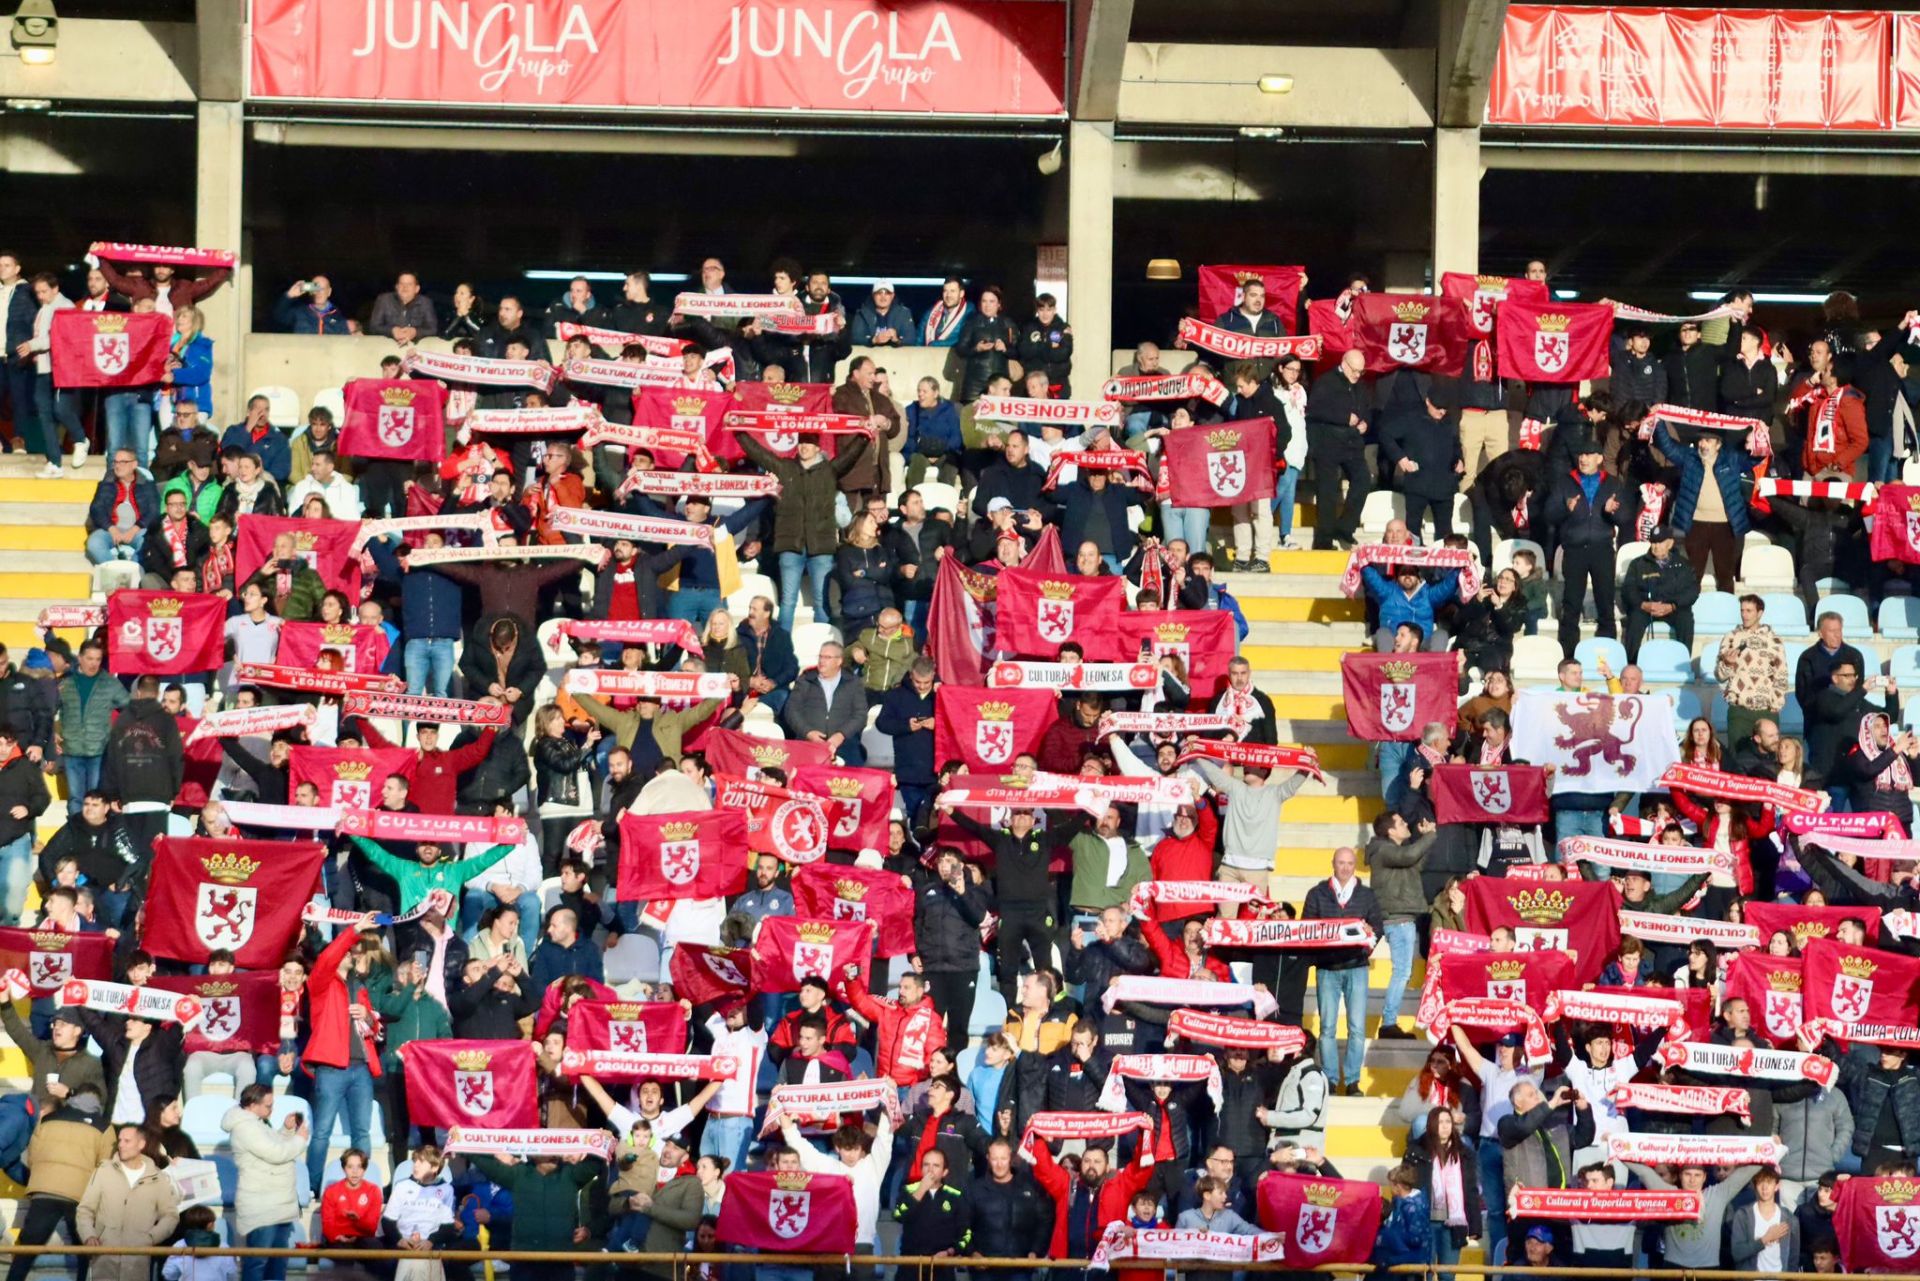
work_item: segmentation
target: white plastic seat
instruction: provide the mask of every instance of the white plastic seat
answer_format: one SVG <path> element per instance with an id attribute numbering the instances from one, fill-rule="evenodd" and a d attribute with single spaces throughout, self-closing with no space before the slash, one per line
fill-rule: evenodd
<path id="1" fill-rule="evenodd" d="M 741 586 L 726 597 L 726 605 L 737 623 L 745 620 L 749 604 L 755 597 L 764 597 L 773 602 L 776 619 L 778 610 L 779 594 L 777 586 L 772 578 L 764 574 L 754 573 L 743 573 L 741 580 Z"/>
<path id="2" fill-rule="evenodd" d="M 802 671 L 816 664 L 820 647 L 828 642 L 843 643 L 843 638 L 838 629 L 829 624 L 816 622 L 795 625 L 792 632 L 793 649 Z"/>
<path id="3" fill-rule="evenodd" d="M 1693 613 L 1696 635 L 1722 635 L 1738 627 L 1740 619 L 1738 599 L 1731 592 L 1713 591 L 1702 592 L 1695 602 Z"/>
<path id="4" fill-rule="evenodd" d="M 1871 618 L 1866 603 L 1858 597 L 1850 594 L 1838 594 L 1821 598 L 1816 604 L 1815 617 L 1830 612 L 1837 613 L 1841 617 L 1845 634 L 1858 638 L 1869 635 L 1872 629 Z"/>
<path id="5" fill-rule="evenodd" d="M 1491 574 L 1496 575 L 1502 570 L 1511 567 L 1514 553 L 1523 550 L 1531 552 L 1534 557 L 1537 566 L 1544 565 L 1546 558 L 1542 545 L 1531 540 L 1520 538 L 1513 538 L 1500 541 L 1494 545 Z"/>
<path id="6" fill-rule="evenodd" d="M 258 396 L 265 396 L 269 404 L 269 421 L 273 426 L 286 430 L 291 429 L 304 421 L 300 397 L 292 388 L 282 385 L 261 385 L 248 393 L 247 402 Z"/>
<path id="7" fill-rule="evenodd" d="M 1769 544 L 1764 546 L 1750 546 L 1745 549 L 1742 564 L 1742 577 L 1749 590 L 1764 594 L 1770 591 L 1790 591 L 1794 586 L 1796 570 L 1791 552 L 1786 548 Z"/>
<path id="8" fill-rule="evenodd" d="M 1623 578 L 1628 567 L 1639 557 L 1646 554 L 1650 549 L 1649 543 L 1642 541 L 1630 541 L 1620 546 L 1616 554 L 1616 563 L 1615 567 L 1616 579 Z"/>
<path id="9" fill-rule="evenodd" d="M 1517 684 L 1551 682 L 1556 679 L 1558 666 L 1563 657 L 1563 651 L 1557 639 L 1547 636 L 1516 636 L 1513 651 L 1513 678 Z"/>
<path id="10" fill-rule="evenodd" d="M 336 428 L 344 427 L 346 414 L 343 389 L 338 386 L 327 386 L 316 391 L 311 401 L 310 408 L 326 408 L 332 415 Z M 306 426 L 303 419 L 301 426 Z"/>
<path id="11" fill-rule="evenodd" d="M 1807 637 L 1812 633 L 1807 623 L 1804 605 L 1798 596 L 1789 591 L 1765 593 L 1762 598 L 1765 606 L 1765 621 L 1782 639 Z M 1862 632 L 1867 630 L 1863 621 Z"/>
<path id="12" fill-rule="evenodd" d="M 661 950 L 659 941 L 647 932 L 623 934 L 606 952 L 604 968 L 607 984 L 617 987 L 626 982 L 657 982 L 661 976 Z"/>
<path id="13" fill-rule="evenodd" d="M 912 487 L 921 495 L 926 510 L 930 512 L 934 510 L 943 508 L 957 513 L 961 493 L 956 485 L 931 479 Z"/>
<path id="14" fill-rule="evenodd" d="M 1378 542 L 1390 520 L 1404 519 L 1406 511 L 1404 496 L 1394 491 L 1373 490 L 1366 498 L 1358 524 L 1361 542 Z"/>
<path id="15" fill-rule="evenodd" d="M 1647 640 L 1641 646 L 1637 661 L 1647 682 L 1663 684 L 1686 684 L 1692 679 L 1693 658 L 1687 647 L 1674 640 Z"/>

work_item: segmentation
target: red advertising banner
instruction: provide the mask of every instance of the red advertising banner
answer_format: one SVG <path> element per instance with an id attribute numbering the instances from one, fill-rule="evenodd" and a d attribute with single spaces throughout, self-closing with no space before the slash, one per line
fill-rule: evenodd
<path id="1" fill-rule="evenodd" d="M 1026 657 L 1056 657 L 1062 645 L 1072 640 L 1082 645 L 1086 658 L 1098 661 L 1116 657 L 1111 651 L 1113 632 L 1126 601 L 1127 581 L 1117 576 L 1092 578 L 1073 575 L 1050 575 L 1040 571 L 1009 567 L 998 575 L 995 644 L 1000 651 Z"/>
<path id="2" fill-rule="evenodd" d="M 558 108 L 1050 117 L 1064 114 L 1066 6 L 1056 0 L 953 0 L 907 5 L 871 0 L 750 0 L 726 5 L 673 3 L 669 0 L 541 0 L 502 6 L 487 0 L 447 0 L 426 6 L 404 0 L 253 0 L 250 98 L 335 100 Z"/>
<path id="3" fill-rule="evenodd" d="M 1171 497 L 1175 506 L 1213 508 L 1270 499 L 1274 488 L 1274 424 L 1270 417 L 1179 429 L 1170 433 L 1166 443 Z"/>
<path id="4" fill-rule="evenodd" d="M 226 601 L 214 594 L 124 590 L 113 591 L 108 600 L 108 668 L 117 675 L 146 674 L 173 675 L 213 671 L 223 662 Z"/>
<path id="5" fill-rule="evenodd" d="M 409 1114 L 416 1123 L 440 1128 L 477 1126 L 509 1129 L 532 1128 L 537 1122 L 537 1078 L 534 1051 L 530 1041 L 452 1040 L 411 1040 L 400 1047 Z"/>
<path id="6" fill-rule="evenodd" d="M 1496 322 L 1499 375 L 1504 378 L 1565 383 L 1607 377 L 1610 370 L 1610 340 L 1614 323 L 1613 308 L 1603 304 L 1585 304 L 1510 298 L 1498 308 Z"/>
<path id="7" fill-rule="evenodd" d="M 1573 8 L 1515 4 L 1508 9 L 1491 84 L 1486 120 L 1497 125 L 1812 130 L 1887 130 L 1895 125 L 1894 85 L 1907 83 L 1894 69 L 1894 23 L 1885 13 L 1808 11 L 1723 12 L 1703 9 Z M 1912 109 L 1902 103 L 1897 116 L 1905 124 Z"/>
<path id="8" fill-rule="evenodd" d="M 1206 324 L 1215 324 L 1223 314 L 1241 306 L 1243 285 L 1254 282 L 1263 284 L 1266 292 L 1265 309 L 1275 315 L 1283 333 L 1293 333 L 1298 300 L 1305 272 L 1301 266 L 1231 264 L 1227 265 L 1201 265 L 1198 269 L 1198 317 Z"/>
<path id="9" fill-rule="evenodd" d="M 140 386 L 160 383 L 164 374 L 172 327 L 170 317 L 158 313 L 94 312 L 72 308 L 55 313 L 51 321 L 50 346 L 53 380 L 56 387 Z"/>
<path id="10" fill-rule="evenodd" d="M 1008 771 L 1018 755 L 1037 751 L 1040 741 L 1057 716 L 1057 698 L 1051 691 L 1015 689 L 991 691 L 943 683 L 935 689 L 935 759 L 942 762 L 960 759 L 968 770 L 996 773 Z"/>
<path id="11" fill-rule="evenodd" d="M 342 457 L 440 462 L 445 456 L 445 407 L 449 391 L 442 383 L 429 379 L 353 379 L 344 385 L 345 421 L 342 425 L 339 451 Z"/>
<path id="12" fill-rule="evenodd" d="M 1172 610 L 1164 611 L 1129 611 L 1121 614 L 1116 631 L 1120 646 L 1114 660 L 1158 662 L 1160 656 L 1176 655 L 1186 668 L 1188 685 L 1194 700 L 1213 700 L 1226 686 L 1229 665 L 1238 650 L 1234 616 L 1224 610 Z"/>
<path id="13" fill-rule="evenodd" d="M 272 969 L 278 966 L 299 934 L 302 912 L 318 884 L 326 847 L 316 842 L 162 837 L 157 842 L 141 942 L 154 956 L 203 965 L 215 949 L 231 950 L 242 969 Z"/>
<path id="14" fill-rule="evenodd" d="M 1367 356 L 1367 372 L 1384 373 L 1409 368 L 1444 374 L 1457 374 L 1463 365 L 1471 335 L 1466 315 L 1440 297 L 1430 295 L 1367 293 L 1355 299 L 1352 316 L 1352 340 Z"/>

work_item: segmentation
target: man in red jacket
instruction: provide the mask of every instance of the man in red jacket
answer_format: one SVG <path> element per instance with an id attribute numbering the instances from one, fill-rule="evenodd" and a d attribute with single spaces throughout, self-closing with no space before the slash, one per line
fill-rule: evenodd
<path id="1" fill-rule="evenodd" d="M 911 972 L 901 975 L 899 1000 L 893 1001 L 873 996 L 859 977 L 858 967 L 849 963 L 845 968 L 847 979 L 845 994 L 854 1011 L 877 1028 L 877 1069 L 904 1089 L 930 1077 L 929 1059 L 933 1050 L 945 1044 L 942 1016 L 927 993 L 926 981 L 918 974 Z"/>
<path id="2" fill-rule="evenodd" d="M 850 1061 L 857 1050 L 857 1030 L 848 1017 L 829 1003 L 829 989 L 823 980 L 814 975 L 802 980 L 798 993 L 799 1008 L 789 1012 L 779 1020 L 768 1039 L 768 1055 L 778 1067 L 796 1050 L 801 1019 L 817 1014 L 826 1024 L 825 1049 L 839 1052 Z"/>
<path id="3" fill-rule="evenodd" d="M 1149 859 L 1154 881 L 1209 881 L 1213 879 L 1214 852 L 1218 823 L 1210 806 L 1202 811 L 1191 805 L 1182 805 L 1177 810 L 1171 828 L 1152 849 Z M 1212 903 L 1171 903 L 1157 901 L 1152 905 L 1151 919 L 1158 925 L 1193 917 L 1211 917 L 1215 911 Z"/>
<path id="4" fill-rule="evenodd" d="M 448 750 L 440 749 L 440 725 L 430 722 L 418 722 L 416 726 L 417 761 L 410 784 L 409 796 L 421 813 L 450 815 L 456 813 L 459 777 L 488 758 L 496 731 L 493 727 L 484 728 L 478 737 L 466 746 Z M 369 720 L 357 719 L 363 741 L 369 749 L 399 746 L 386 741 Z M 482 702 L 498 702 L 490 697 Z"/>
<path id="5" fill-rule="evenodd" d="M 381 1075 L 376 1019 L 368 985 L 368 968 L 356 966 L 352 951 L 361 938 L 378 930 L 377 913 L 367 912 L 349 928 L 343 928 L 317 958 L 307 984 L 311 1034 L 302 1061 L 314 1078 L 314 1134 L 329 1136 L 344 1106 L 352 1145 L 364 1151 L 369 1148 L 374 1079 Z M 308 1160 L 311 1187 L 323 1187 L 328 1145 L 322 1140 L 309 1145 Z"/>
<path id="6" fill-rule="evenodd" d="M 1151 1142 L 1141 1141 L 1134 1162 L 1108 1175 L 1108 1151 L 1090 1143 L 1081 1159 L 1078 1175 L 1057 1162 L 1044 1142 L 1030 1138 L 1020 1151 L 1033 1165 L 1033 1177 L 1056 1201 L 1050 1258 L 1086 1258 L 1100 1240 L 1108 1223 L 1127 1220 L 1131 1199 L 1150 1181 L 1155 1166 Z"/>

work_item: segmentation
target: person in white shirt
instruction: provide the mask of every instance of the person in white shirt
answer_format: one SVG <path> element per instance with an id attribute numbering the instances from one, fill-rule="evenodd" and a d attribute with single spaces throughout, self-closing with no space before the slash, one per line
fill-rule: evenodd
<path id="1" fill-rule="evenodd" d="M 811 1173 L 843 1175 L 851 1179 L 856 1212 L 855 1255 L 874 1255 L 881 1193 L 892 1152 L 892 1128 L 888 1115 L 881 1109 L 875 1134 L 871 1138 L 857 1125 L 844 1126 L 832 1135 L 833 1157 L 825 1154 L 801 1135 L 790 1115 L 780 1116 L 780 1128 L 785 1144 L 797 1155 L 802 1169 Z"/>
<path id="2" fill-rule="evenodd" d="M 326 505 L 329 519 L 356 520 L 362 519 L 362 500 L 357 485 L 337 470 L 335 454 L 330 450 L 322 449 L 313 451 L 308 475 L 292 486 L 287 499 L 289 512 L 299 512 L 309 497 L 318 496 Z"/>
<path id="3" fill-rule="evenodd" d="M 35 372 L 34 410 L 43 439 L 41 451 L 48 460 L 40 475 L 44 478 L 58 477 L 61 448 L 60 433 L 63 426 L 74 441 L 72 466 L 77 469 L 85 463 L 89 449 L 87 438 L 78 418 L 77 396 L 70 392 L 57 392 L 53 384 L 51 353 L 51 323 L 57 311 L 73 309 L 75 303 L 61 295 L 57 275 L 41 272 L 32 278 L 32 290 L 38 306 L 31 340 L 20 345 L 13 355 L 21 360 L 32 358 Z"/>
<path id="4" fill-rule="evenodd" d="M 512 853 L 475 876 L 463 886 L 460 919 L 465 929 L 475 930 L 482 915 L 495 906 L 513 907 L 519 913 L 519 934 L 528 956 L 538 945 L 543 912 L 540 891 L 543 878 L 541 861 L 533 832 L 530 826 Z M 467 856 L 485 853 L 492 844 L 470 843 L 465 850 Z"/>
<path id="5" fill-rule="evenodd" d="M 222 690 L 232 691 L 236 683 L 233 677 L 234 668 L 243 664 L 274 664 L 276 657 L 282 619 L 268 612 L 268 601 L 264 588 L 256 582 L 249 581 L 241 588 L 240 597 L 243 612 L 227 620 L 224 633 L 232 648 L 233 662 L 221 674 Z"/>
<path id="6" fill-rule="evenodd" d="M 1729 1243 L 1733 1266 L 1744 1271 L 1775 1274 L 1798 1267 L 1800 1252 L 1800 1224 L 1796 1215 L 1787 1211 L 1777 1198 L 1781 1183 L 1778 1171 L 1772 1167 L 1762 1167 L 1754 1174 L 1751 1185 L 1755 1198 L 1754 1202 L 1735 1211 L 1730 1220 Z"/>
<path id="7" fill-rule="evenodd" d="M 737 1065 L 734 1074 L 721 1080 L 719 1092 L 707 1102 L 708 1115 L 700 1146 L 700 1156 L 716 1155 L 726 1158 L 729 1169 L 742 1169 L 754 1133 L 755 1085 L 768 1040 L 765 1030 L 747 1027 L 747 1002 L 738 999 L 725 1005 L 707 1021 L 706 1027 L 712 1038 L 712 1055 L 733 1057 Z M 693 1003 L 682 998 L 681 1004 L 691 1018 Z"/>

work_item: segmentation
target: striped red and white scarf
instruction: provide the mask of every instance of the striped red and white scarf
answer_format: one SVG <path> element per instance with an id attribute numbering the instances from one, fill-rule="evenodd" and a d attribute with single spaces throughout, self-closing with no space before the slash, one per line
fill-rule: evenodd
<path id="1" fill-rule="evenodd" d="M 1791 480 L 1775 477 L 1764 477 L 1753 482 L 1755 495 L 1772 496 L 1788 496 L 1805 499 L 1828 499 L 1858 504 L 1872 503 L 1878 487 L 1871 483 L 1836 482 L 1807 480 Z"/>
<path id="2" fill-rule="evenodd" d="M 1608 1101 L 1619 1107 L 1666 1114 L 1713 1116 L 1731 1114 L 1745 1119 L 1750 1117 L 1750 1092 L 1740 1088 L 1665 1084 L 1646 1082 L 1615 1086 L 1608 1094 Z"/>
<path id="3" fill-rule="evenodd" d="M 1729 304 L 1720 304 L 1705 312 L 1694 315 L 1679 315 L 1657 312 L 1615 301 L 1614 305 L 1616 321 L 1661 324 L 1702 323 L 1724 317 L 1734 317 L 1738 312 Z"/>
<path id="4" fill-rule="evenodd" d="M 1406 565 L 1421 568 L 1457 569 L 1461 571 L 1457 585 L 1458 599 L 1465 601 L 1477 596 L 1481 580 L 1479 568 L 1472 549 L 1410 544 L 1365 543 L 1356 545 L 1351 551 L 1340 581 L 1340 590 L 1348 598 L 1356 597 L 1362 588 L 1362 568 L 1380 565 Z"/>
<path id="5" fill-rule="evenodd" d="M 1167 1031 L 1169 1036 L 1176 1036 L 1195 1043 L 1222 1047 L 1279 1050 L 1283 1057 L 1300 1053 L 1307 1043 L 1307 1034 L 1300 1027 L 1194 1010 L 1176 1010 L 1169 1016 Z"/>
<path id="6" fill-rule="evenodd" d="M 1649 541 L 1652 530 L 1663 522 L 1669 496 L 1667 486 L 1657 481 L 1640 485 L 1642 505 L 1636 520 L 1635 533 L 1638 541 Z"/>

